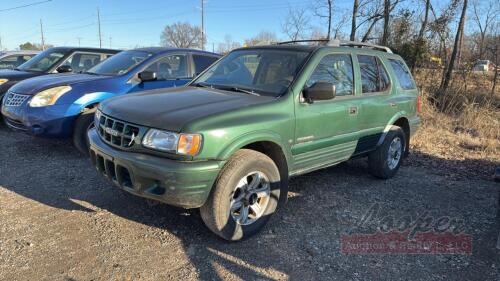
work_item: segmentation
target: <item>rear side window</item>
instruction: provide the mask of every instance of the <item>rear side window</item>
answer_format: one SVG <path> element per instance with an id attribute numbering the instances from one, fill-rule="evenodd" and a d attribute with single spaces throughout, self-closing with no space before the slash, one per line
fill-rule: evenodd
<path id="1" fill-rule="evenodd" d="M 393 69 L 398 81 L 401 88 L 405 90 L 415 89 L 416 85 L 407 67 L 401 60 L 393 59 L 389 59 L 390 64 Z"/>
<path id="2" fill-rule="evenodd" d="M 194 54 L 193 57 L 193 59 L 195 67 L 195 71 L 196 75 L 200 73 L 204 70 L 209 66 L 215 62 L 218 58 L 217 57 L 198 55 Z"/>
<path id="3" fill-rule="evenodd" d="M 353 69 L 351 56 L 346 54 L 333 54 L 323 57 L 318 65 L 307 81 L 305 86 L 310 87 L 317 82 L 327 82 L 336 86 L 336 95 L 341 96 L 354 95 L 353 76 Z"/>
<path id="4" fill-rule="evenodd" d="M 389 78 L 387 72 L 381 62 L 380 59 L 374 56 L 362 55 L 357 55 L 360 68 L 362 84 L 362 93 L 373 93 L 386 91 L 390 85 Z"/>

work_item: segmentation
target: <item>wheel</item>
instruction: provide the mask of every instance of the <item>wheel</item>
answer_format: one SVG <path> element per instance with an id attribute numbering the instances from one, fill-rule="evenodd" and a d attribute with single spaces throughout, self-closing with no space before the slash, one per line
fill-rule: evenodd
<path id="1" fill-rule="evenodd" d="M 80 114 L 76 120 L 75 123 L 73 135 L 73 141 L 74 145 L 77 149 L 79 151 L 86 156 L 89 156 L 89 142 L 87 133 L 89 129 L 91 129 L 94 125 L 94 116 L 96 109 L 92 107 L 92 109 L 87 110 Z"/>
<path id="2" fill-rule="evenodd" d="M 208 228 L 220 237 L 230 241 L 236 241 L 247 238 L 258 232 L 268 221 L 277 208 L 280 195 L 281 180 L 278 168 L 271 158 L 257 151 L 243 149 L 236 152 L 228 161 L 220 173 L 206 202 L 200 209 L 201 217 Z"/>
<path id="3" fill-rule="evenodd" d="M 369 154 L 368 159 L 370 173 L 374 176 L 383 179 L 388 179 L 394 177 L 400 166 L 405 152 L 406 142 L 405 135 L 402 129 L 397 126 L 392 126 L 387 134 L 383 143 L 376 150 Z"/>

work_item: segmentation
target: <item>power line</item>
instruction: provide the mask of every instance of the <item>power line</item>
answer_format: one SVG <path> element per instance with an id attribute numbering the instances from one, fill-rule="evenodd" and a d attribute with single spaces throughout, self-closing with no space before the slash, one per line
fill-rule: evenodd
<path id="1" fill-rule="evenodd" d="M 3 9 L 0 10 L 0 12 L 8 11 L 23 8 L 33 6 L 49 2 L 53 1 L 51 0 L 44 0 L 46 1 L 41 1 L 32 3 L 19 6 Z"/>

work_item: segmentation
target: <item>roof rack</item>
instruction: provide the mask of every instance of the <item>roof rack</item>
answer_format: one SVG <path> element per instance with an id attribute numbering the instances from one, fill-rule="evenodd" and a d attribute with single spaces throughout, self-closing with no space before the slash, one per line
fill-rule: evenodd
<path id="1" fill-rule="evenodd" d="M 344 46 L 346 47 L 369 48 L 389 53 L 393 53 L 391 49 L 387 47 L 368 43 L 363 42 L 349 41 L 334 39 L 330 40 L 324 39 L 310 39 L 306 40 L 299 40 L 280 42 L 276 44 L 278 45 L 282 45 L 299 43 L 316 42 L 323 43 L 324 45 L 338 47 Z"/>

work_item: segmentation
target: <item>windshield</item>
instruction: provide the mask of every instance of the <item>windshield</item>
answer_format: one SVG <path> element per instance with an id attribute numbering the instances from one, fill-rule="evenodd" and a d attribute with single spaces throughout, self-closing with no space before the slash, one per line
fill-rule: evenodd
<path id="1" fill-rule="evenodd" d="M 113 56 L 101 63 L 88 70 L 87 73 L 102 75 L 119 75 L 124 74 L 130 71 L 134 67 L 146 59 L 152 56 L 153 54 L 147 52 L 141 51 L 124 51 L 117 54 Z"/>
<path id="2" fill-rule="evenodd" d="M 16 68 L 20 70 L 27 71 L 44 72 L 48 70 L 58 63 L 67 53 L 63 52 L 59 50 L 53 50 L 49 49 L 37 55 L 30 60 Z"/>
<path id="3" fill-rule="evenodd" d="M 239 50 L 232 52 L 212 66 L 202 75 L 194 81 L 191 85 L 198 86 L 208 86 L 214 88 L 235 90 L 236 89 L 249 91 L 261 95 L 274 96 L 276 97 L 281 95 L 287 90 L 310 53 L 301 51 L 262 49 L 250 49 L 248 50 Z"/>

